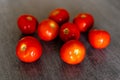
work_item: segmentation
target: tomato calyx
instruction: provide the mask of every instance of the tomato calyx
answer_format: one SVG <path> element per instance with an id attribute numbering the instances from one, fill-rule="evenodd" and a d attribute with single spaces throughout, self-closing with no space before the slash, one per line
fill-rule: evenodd
<path id="1" fill-rule="evenodd" d="M 27 45 L 26 44 L 22 44 L 21 47 L 21 51 L 25 51 L 27 49 Z"/>
<path id="2" fill-rule="evenodd" d="M 55 24 L 51 23 L 50 26 L 51 28 L 55 28 Z"/>
<path id="3" fill-rule="evenodd" d="M 55 15 L 54 16 L 60 13 L 59 12 L 58 10 L 57 10 L 51 14 Z"/>
<path id="4" fill-rule="evenodd" d="M 27 20 L 32 21 L 32 17 L 31 16 L 27 16 L 26 18 Z"/>
<path id="5" fill-rule="evenodd" d="M 74 51 L 74 55 L 75 53 L 77 55 L 79 52 L 78 48 L 77 50 L 76 48 Z"/>
<path id="6" fill-rule="evenodd" d="M 66 28 L 63 30 L 64 34 L 67 34 L 65 35 L 69 34 L 69 29 L 67 28 Z"/>
<path id="7" fill-rule="evenodd" d="M 87 17 L 84 13 L 83 15 L 82 13 L 81 18 L 86 18 Z"/>

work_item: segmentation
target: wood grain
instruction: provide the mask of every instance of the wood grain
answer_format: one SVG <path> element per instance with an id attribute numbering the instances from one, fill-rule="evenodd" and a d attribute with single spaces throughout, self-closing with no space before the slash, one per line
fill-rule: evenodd
<path id="1" fill-rule="evenodd" d="M 0 80 L 120 80 L 120 31 L 119 33 L 120 27 L 120 0 L 67 0 L 0 0 Z M 37 62 L 29 64 L 23 63 L 18 60 L 15 54 L 15 48 L 18 41 L 22 36 L 17 26 L 17 18 L 22 14 L 31 14 L 35 16 L 38 20 L 39 22 L 42 20 L 47 18 L 50 11 L 59 7 L 60 7 L 64 8 L 68 10 L 70 14 L 70 21 L 80 12 L 87 12 L 91 13 L 94 17 L 95 18 L 95 22 L 94 27 L 101 29 L 104 29 L 110 32 L 111 36 L 111 44 L 105 49 L 98 50 L 91 47 L 88 42 L 87 39 L 83 33 L 81 36 L 80 41 L 84 43 L 87 49 L 87 54 L 85 59 L 81 64 L 75 65 L 69 65 L 65 63 L 63 63 L 59 57 L 59 50 L 62 44 L 59 38 L 54 41 L 50 42 L 46 42 L 42 41 L 38 38 L 42 44 L 43 46 L 43 54 L 42 56 Z M 37 34 L 36 34 L 32 36 L 37 36 Z"/>

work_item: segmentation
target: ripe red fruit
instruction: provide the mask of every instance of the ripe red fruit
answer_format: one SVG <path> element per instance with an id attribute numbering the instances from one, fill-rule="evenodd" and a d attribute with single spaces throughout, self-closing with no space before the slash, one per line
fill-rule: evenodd
<path id="1" fill-rule="evenodd" d="M 92 29 L 92 31 L 91 29 L 88 35 L 88 38 L 91 45 L 92 46 L 95 48 L 101 49 L 102 48 L 106 48 L 110 43 L 110 35 L 107 31 L 103 30 Z"/>
<path id="2" fill-rule="evenodd" d="M 62 8 L 56 8 L 58 9 L 54 9 L 54 10 L 50 12 L 49 17 L 49 19 L 51 19 L 58 23 L 59 25 L 63 25 L 62 24 L 69 21 L 69 14 L 67 10 Z"/>
<path id="3" fill-rule="evenodd" d="M 82 43 L 77 40 L 71 40 L 67 42 L 61 47 L 60 52 L 60 58 L 65 62 L 69 64 L 77 64 L 82 62 L 85 57 L 86 53 L 86 51 L 85 47 Z"/>
<path id="4" fill-rule="evenodd" d="M 20 30 L 23 34 L 31 34 L 35 32 L 36 31 L 37 23 L 38 23 L 36 18 L 34 16 L 27 14 L 23 15 L 21 15 L 18 19 L 17 23 Z"/>
<path id="5" fill-rule="evenodd" d="M 60 28 L 60 36 L 61 40 L 63 40 L 65 42 L 71 40 L 78 40 L 80 37 L 80 33 L 78 29 L 75 24 L 68 22 L 66 23 L 64 23 Z"/>
<path id="6" fill-rule="evenodd" d="M 92 27 L 94 23 L 94 19 L 92 15 L 88 13 L 81 13 L 79 14 L 74 18 L 73 23 L 76 24 L 77 27 L 79 28 L 80 32 L 86 32 Z"/>
<path id="7" fill-rule="evenodd" d="M 50 41 L 56 38 L 59 32 L 59 28 L 58 24 L 54 21 L 50 19 L 46 19 L 46 20 L 41 21 L 38 27 L 38 35 L 40 38 L 41 39 L 45 41 Z"/>
<path id="8" fill-rule="evenodd" d="M 24 38 L 20 39 L 16 47 L 16 55 L 19 59 L 20 60 L 23 62 L 29 63 L 34 62 L 40 58 L 42 54 L 42 47 L 39 41 L 35 38 L 30 36 L 25 36 L 27 37 L 22 37 Z"/>

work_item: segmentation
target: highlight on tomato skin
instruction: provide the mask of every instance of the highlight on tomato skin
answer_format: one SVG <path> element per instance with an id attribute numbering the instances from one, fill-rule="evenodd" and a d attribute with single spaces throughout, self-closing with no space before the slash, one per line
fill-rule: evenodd
<path id="1" fill-rule="evenodd" d="M 18 18 L 17 23 L 18 27 L 23 34 L 32 34 L 36 31 L 38 22 L 36 18 L 32 15 L 28 14 L 22 14 L 24 15 L 20 15 Z"/>
<path id="2" fill-rule="evenodd" d="M 63 24 L 60 28 L 60 30 L 59 35 L 61 40 L 65 42 L 69 41 L 70 40 L 78 40 L 80 37 L 80 33 L 76 25 L 70 22 L 67 22 Z"/>
<path id="3" fill-rule="evenodd" d="M 53 20 L 57 23 L 59 24 L 57 25 L 61 25 L 69 21 L 70 15 L 69 17 L 69 13 L 66 9 L 62 8 L 57 8 L 53 10 L 49 13 L 49 14 L 48 18 Z"/>
<path id="4" fill-rule="evenodd" d="M 80 32 L 87 32 L 88 31 L 93 27 L 94 23 L 94 16 L 93 18 L 92 14 L 88 13 L 80 13 L 73 19 L 73 23 L 76 24 L 77 27 L 79 28 Z"/>
<path id="5" fill-rule="evenodd" d="M 89 42 L 90 43 L 92 47 L 99 49 L 101 49 L 105 48 L 110 44 L 111 38 L 111 37 L 108 31 L 99 29 L 91 29 L 88 34 L 88 38 Z"/>
<path id="6" fill-rule="evenodd" d="M 84 59 L 86 54 L 86 49 L 84 45 L 82 45 L 84 44 L 77 40 L 71 40 L 69 41 L 64 44 L 63 45 L 60 49 L 60 57 L 62 61 L 68 64 L 74 65 L 77 64 L 81 63 Z"/>
<path id="7" fill-rule="evenodd" d="M 26 36 L 22 38 L 18 41 L 16 48 L 16 55 L 19 60 L 26 63 L 31 63 L 36 61 L 41 57 L 42 53 L 42 46 L 40 42 L 35 38 L 31 36 Z"/>

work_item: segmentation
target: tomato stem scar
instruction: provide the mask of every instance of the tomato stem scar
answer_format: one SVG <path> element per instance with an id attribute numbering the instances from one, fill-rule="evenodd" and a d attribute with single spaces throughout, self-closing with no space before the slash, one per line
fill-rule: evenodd
<path id="1" fill-rule="evenodd" d="M 85 18 L 86 16 L 87 15 L 83 14 L 82 13 L 81 18 Z"/>
<path id="2" fill-rule="evenodd" d="M 69 29 L 67 28 L 66 28 L 63 30 L 64 34 L 68 34 L 69 33 Z"/>
<path id="3" fill-rule="evenodd" d="M 31 22 L 32 18 L 31 16 L 27 16 L 27 18 L 26 16 L 27 20 L 30 20 Z"/>
<path id="4" fill-rule="evenodd" d="M 21 51 L 25 51 L 27 47 L 26 44 L 22 44 L 21 49 Z"/>

